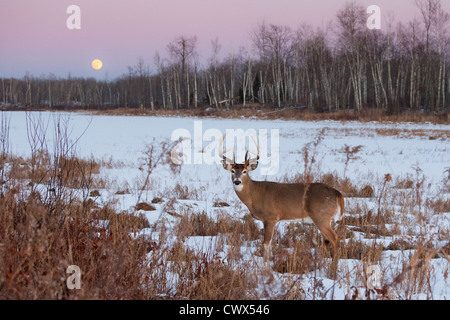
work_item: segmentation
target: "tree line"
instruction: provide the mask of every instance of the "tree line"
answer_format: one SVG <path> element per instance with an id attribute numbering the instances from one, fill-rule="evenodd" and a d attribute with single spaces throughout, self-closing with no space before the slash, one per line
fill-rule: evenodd
<path id="1" fill-rule="evenodd" d="M 318 29 L 304 24 L 296 30 L 286 26 L 262 22 L 253 29 L 250 35 L 251 45 L 232 53 L 222 54 L 219 39 L 211 40 L 211 55 L 202 60 L 197 52 L 198 42 L 197 36 L 179 36 L 166 46 L 163 56 L 157 51 L 150 66 L 141 58 L 120 77 L 112 81 L 103 81 L 90 78 L 58 78 L 52 75 L 37 78 L 28 74 L 21 79 L 2 78 L 0 85 L 0 105 L 5 106 L 101 108 L 125 107 L 151 109 L 182 109 L 208 106 L 219 109 L 237 105 L 260 104 L 278 108 L 294 106 L 304 107 L 314 111 L 359 110 L 366 108 L 378 108 L 387 112 L 399 112 L 405 109 L 419 110 L 423 109 L 436 112 L 448 110 L 450 105 L 450 15 L 442 9 L 441 0 L 416 0 L 415 4 L 421 17 L 407 23 L 396 22 L 392 15 L 385 17 L 383 30 L 371 30 L 366 26 L 367 14 L 365 8 L 355 2 L 348 2 L 336 15 L 336 20 Z"/>

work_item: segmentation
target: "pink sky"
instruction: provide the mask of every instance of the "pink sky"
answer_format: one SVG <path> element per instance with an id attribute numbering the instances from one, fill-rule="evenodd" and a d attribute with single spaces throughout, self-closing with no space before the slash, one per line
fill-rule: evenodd
<path id="1" fill-rule="evenodd" d="M 52 73 L 59 77 L 78 76 L 112 80 L 127 71 L 127 66 L 134 65 L 140 57 L 154 70 L 153 59 L 156 51 L 166 55 L 166 45 L 178 35 L 196 35 L 198 39 L 198 50 L 204 61 L 210 54 L 210 41 L 218 37 L 224 54 L 238 51 L 240 46 L 251 47 L 250 32 L 259 23 L 264 20 L 270 23 L 290 26 L 295 31 L 303 22 L 314 26 L 321 26 L 334 19 L 337 11 L 342 8 L 347 0 L 126 0 L 40 0 L 36 1 L 24 0 L 0 0 L 0 77 L 22 77 L 28 72 L 35 76 L 47 75 Z M 420 15 L 412 0 L 356 0 L 365 7 L 374 4 L 380 6 L 383 16 L 391 11 L 395 14 L 396 20 L 409 21 Z M 67 30 L 66 21 L 69 16 L 66 12 L 67 6 L 77 4 L 81 9 L 81 30 Z M 98 71 L 91 69 L 90 62 L 99 57 L 103 62 L 103 68 Z M 445 11 L 450 12 L 450 1 L 442 0 Z"/>

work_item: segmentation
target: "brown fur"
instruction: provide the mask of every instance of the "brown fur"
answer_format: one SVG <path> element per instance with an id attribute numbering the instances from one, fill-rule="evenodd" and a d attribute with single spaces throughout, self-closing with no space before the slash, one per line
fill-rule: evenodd
<path id="1" fill-rule="evenodd" d="M 320 183 L 305 184 L 301 183 L 292 184 L 261 181 L 253 181 L 247 173 L 253 170 L 257 167 L 257 162 L 250 160 L 246 160 L 245 164 L 230 164 L 224 156 L 223 164 L 225 169 L 232 172 L 232 183 L 241 182 L 242 186 L 242 190 L 235 190 L 238 197 L 248 208 L 254 218 L 263 222 L 264 226 L 264 248 L 269 249 L 270 244 L 275 226 L 278 221 L 285 220 L 295 220 L 309 217 L 319 229 L 326 240 L 331 243 L 333 250 L 333 256 L 337 254 L 338 237 L 335 231 L 331 228 L 330 224 L 337 212 L 342 216 L 344 212 L 344 199 L 341 193 L 337 190 L 327 185 Z"/>

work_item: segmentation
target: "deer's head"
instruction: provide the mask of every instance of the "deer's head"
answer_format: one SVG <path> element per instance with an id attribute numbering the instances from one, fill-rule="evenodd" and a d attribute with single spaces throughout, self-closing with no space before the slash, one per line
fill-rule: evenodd
<path id="1" fill-rule="evenodd" d="M 222 151 L 222 145 L 220 150 L 221 150 L 220 156 L 221 155 L 222 159 L 221 161 L 224 169 L 231 172 L 231 177 L 235 191 L 240 192 L 244 187 L 251 179 L 248 174 L 249 172 L 254 170 L 257 168 L 259 159 L 259 151 L 255 158 L 249 158 L 249 152 L 247 151 L 245 155 L 245 160 L 243 164 L 239 164 L 235 163 L 235 157 L 233 153 L 233 161 L 225 156 Z"/>
<path id="2" fill-rule="evenodd" d="M 229 159 L 224 156 L 222 162 L 224 169 L 231 172 L 232 174 L 231 176 L 235 191 L 241 191 L 248 182 L 250 178 L 248 174 L 249 172 L 254 170 L 257 168 L 258 164 L 259 157 L 251 159 L 248 158 L 248 151 L 246 152 L 245 161 L 243 164 L 237 164 L 233 161 Z"/>

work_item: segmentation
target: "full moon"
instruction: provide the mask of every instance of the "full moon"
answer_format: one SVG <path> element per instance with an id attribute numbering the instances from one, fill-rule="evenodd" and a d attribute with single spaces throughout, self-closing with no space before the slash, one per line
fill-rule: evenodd
<path id="1" fill-rule="evenodd" d="M 101 69 L 103 64 L 101 60 L 97 59 L 96 59 L 92 61 L 92 65 L 91 63 L 93 69 L 97 70 Z"/>

